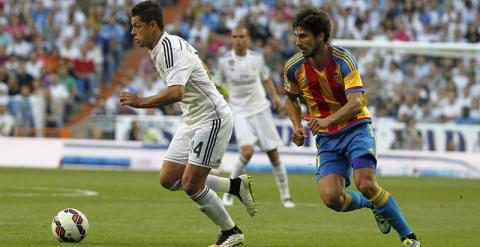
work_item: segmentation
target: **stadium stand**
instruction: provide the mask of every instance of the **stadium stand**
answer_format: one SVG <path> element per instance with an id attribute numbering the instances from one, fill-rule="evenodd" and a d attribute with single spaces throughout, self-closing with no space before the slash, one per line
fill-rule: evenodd
<path id="1" fill-rule="evenodd" d="M 119 78 L 113 76 L 131 43 L 128 10 L 133 1 L 91 1 L 97 3 L 79 7 L 71 1 L 38 1 L 29 7 L 21 1 L 1 1 L 0 26 L 4 31 L 0 36 L 0 94 L 9 95 L 7 114 L 11 115 L 16 122 L 15 127 L 61 127 L 82 109 L 95 106 L 92 116 L 97 120 L 104 116 L 120 114 L 153 115 L 179 115 L 179 109 L 176 105 L 157 109 L 140 111 L 119 108 L 114 92 L 124 88 L 146 95 L 164 87 L 164 83 L 158 77 L 146 53 L 140 54 L 136 65 L 132 63 L 130 69 L 122 69 Z M 223 1 L 198 0 L 194 1 L 181 1 L 181 5 L 188 4 L 188 8 L 167 9 L 167 31 L 181 36 L 194 44 L 214 75 L 217 60 L 229 47 L 228 32 L 237 25 L 247 25 L 253 38 L 252 48 L 263 53 L 279 92 L 282 95 L 283 63 L 296 52 L 295 42 L 290 23 L 293 13 L 304 5 L 314 5 L 328 12 L 334 22 L 333 39 L 475 43 L 480 42 L 480 2 L 476 0 L 458 1 L 427 1 L 355 0 L 339 1 L 317 0 L 289 0 L 283 1 L 261 0 L 233 0 Z M 380 49 L 351 49 L 358 61 L 363 80 L 367 87 L 371 110 L 375 117 L 396 119 L 414 126 L 416 122 L 480 124 L 480 63 L 478 57 L 461 59 L 397 53 Z M 415 147 L 415 134 L 412 141 L 402 145 Z M 286 113 L 278 112 L 277 117 L 284 117 Z M 106 87 L 106 92 L 99 94 Z"/>

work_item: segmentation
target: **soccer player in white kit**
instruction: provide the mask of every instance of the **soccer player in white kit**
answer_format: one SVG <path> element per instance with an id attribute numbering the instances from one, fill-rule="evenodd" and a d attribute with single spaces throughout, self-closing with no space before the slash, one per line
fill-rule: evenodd
<path id="1" fill-rule="evenodd" d="M 280 194 L 280 198 L 284 207 L 289 208 L 295 207 L 289 192 L 287 173 L 283 164 L 281 163 L 277 149 L 282 143 L 275 127 L 270 109 L 270 103 L 266 97 L 265 88 L 268 91 L 274 108 L 278 110 L 281 106 L 280 99 L 274 87 L 262 55 L 248 49 L 250 39 L 248 31 L 245 27 L 238 27 L 231 31 L 231 38 L 233 49 L 225 54 L 219 61 L 218 69 L 219 79 L 219 83 L 225 83 L 229 90 L 228 99 L 230 105 L 234 112 L 234 129 L 240 151 L 239 161 L 235 165 L 231 173 L 231 178 L 237 177 L 243 173 L 254 152 L 254 145 L 257 144 L 268 156 L 273 168 L 273 172 Z M 231 194 L 225 193 L 223 199 L 224 205 L 233 205 L 233 198 Z"/>
<path id="2" fill-rule="evenodd" d="M 169 146 L 160 171 L 160 182 L 163 187 L 173 191 L 184 190 L 208 218 L 221 228 L 221 233 L 214 246 L 230 247 L 240 244 L 244 238 L 242 231 L 236 226 L 215 191 L 231 193 L 239 197 L 252 217 L 255 213 L 255 201 L 252 194 L 250 178 L 246 175 L 231 179 L 209 175 L 210 170 L 219 166 L 230 139 L 233 127 L 233 118 L 231 110 L 226 102 L 216 88 L 195 49 L 188 43 L 178 36 L 170 35 L 164 31 L 164 27 L 162 10 L 159 5 L 151 1 L 143 1 L 134 6 L 132 10 L 132 35 L 139 46 L 147 48 L 158 72 L 167 85 L 165 89 L 153 96 L 141 98 L 136 95 L 123 90 L 119 95 L 121 105 L 125 105 L 139 108 L 150 108 L 178 102 L 181 106 L 184 118 L 183 124 L 179 126 Z"/>

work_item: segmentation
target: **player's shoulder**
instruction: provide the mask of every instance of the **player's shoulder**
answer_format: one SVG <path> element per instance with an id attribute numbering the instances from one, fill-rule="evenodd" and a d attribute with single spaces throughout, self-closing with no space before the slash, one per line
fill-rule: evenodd
<path id="1" fill-rule="evenodd" d="M 302 52 L 299 52 L 289 58 L 285 64 L 285 71 L 296 71 L 300 65 L 304 63 L 305 60 Z"/>
<path id="2" fill-rule="evenodd" d="M 161 41 L 162 48 L 164 52 L 170 51 L 174 51 L 181 50 L 183 45 L 182 46 L 182 42 L 184 42 L 182 38 L 176 35 L 173 35 L 166 33 L 162 40 Z"/>
<path id="3" fill-rule="evenodd" d="M 354 56 L 352 54 L 349 50 L 345 48 L 340 46 L 332 45 L 332 56 L 335 58 L 341 58 L 346 59 L 355 60 Z"/>
<path id="4" fill-rule="evenodd" d="M 233 51 L 231 50 L 229 51 L 228 51 L 221 55 L 219 59 L 223 60 L 230 59 L 234 59 Z"/>
<path id="5" fill-rule="evenodd" d="M 256 58 L 263 58 L 263 53 L 262 53 L 258 51 L 253 50 L 249 50 L 249 55 Z"/>
<path id="6" fill-rule="evenodd" d="M 355 58 L 348 49 L 344 48 L 340 46 L 333 45 L 332 48 L 332 58 L 347 72 L 357 69 L 356 59 Z"/>

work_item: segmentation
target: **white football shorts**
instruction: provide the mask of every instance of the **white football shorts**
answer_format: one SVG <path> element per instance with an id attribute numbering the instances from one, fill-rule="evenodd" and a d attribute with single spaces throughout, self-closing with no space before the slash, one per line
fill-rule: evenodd
<path id="1" fill-rule="evenodd" d="M 245 117 L 235 115 L 234 120 L 234 129 L 237 142 L 238 146 L 241 147 L 247 145 L 258 145 L 262 151 L 270 151 L 275 149 L 281 146 L 282 142 L 273 121 L 273 117 L 269 108 L 261 112 L 255 114 L 251 116 Z"/>
<path id="2" fill-rule="evenodd" d="M 210 168 L 218 168 L 229 143 L 232 134 L 233 126 L 233 117 L 231 113 L 225 117 L 200 124 L 190 125 L 182 124 L 177 130 L 169 146 L 164 159 L 180 164 L 185 164 L 189 163 L 195 165 Z"/>

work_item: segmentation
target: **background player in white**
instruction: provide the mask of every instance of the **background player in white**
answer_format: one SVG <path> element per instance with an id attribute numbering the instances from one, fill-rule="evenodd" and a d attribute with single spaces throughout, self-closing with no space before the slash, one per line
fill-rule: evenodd
<path id="1" fill-rule="evenodd" d="M 255 204 L 251 190 L 250 179 L 245 175 L 239 178 L 231 179 L 209 175 L 210 170 L 219 166 L 232 132 L 233 120 L 231 109 L 216 88 L 195 49 L 188 43 L 179 37 L 164 32 L 164 27 L 162 10 L 156 3 L 149 1 L 143 1 L 134 6 L 132 10 L 132 35 L 139 46 L 148 48 L 151 57 L 159 74 L 167 84 L 167 88 L 153 96 L 142 98 L 123 90 L 120 95 L 120 104 L 140 108 L 149 108 L 179 102 L 184 114 L 184 122 L 178 129 L 169 146 L 160 173 L 160 182 L 163 187 L 173 191 L 183 189 L 198 206 L 222 231 L 214 246 L 234 246 L 242 242 L 244 236 L 240 229 L 236 226 L 222 204 L 215 191 L 232 193 L 240 198 L 247 208 L 247 211 L 252 217 L 255 213 Z"/>
<path id="2" fill-rule="evenodd" d="M 262 55 L 248 49 L 250 39 L 248 31 L 245 27 L 238 27 L 231 31 L 231 38 L 233 49 L 225 54 L 219 61 L 218 71 L 219 77 L 219 83 L 226 83 L 229 90 L 229 103 L 234 112 L 234 129 L 240 151 L 239 161 L 235 165 L 231 174 L 231 178 L 237 177 L 243 173 L 254 152 L 254 145 L 257 144 L 268 156 L 273 168 L 273 172 L 280 194 L 280 198 L 284 207 L 291 208 L 295 206 L 291 198 L 288 185 L 288 181 L 286 169 L 281 163 L 277 149 L 282 143 L 275 127 L 270 109 L 270 103 L 267 99 L 265 89 L 268 91 L 274 108 L 278 110 L 281 106 L 281 102 L 269 74 L 268 69 L 264 63 Z M 231 194 L 224 194 L 223 201 L 224 205 L 233 205 L 233 198 Z"/>

